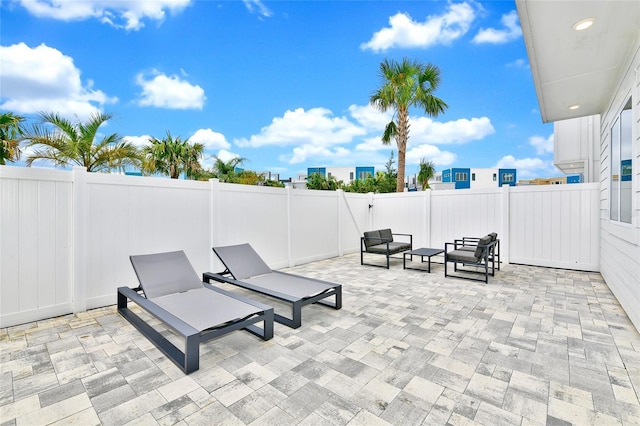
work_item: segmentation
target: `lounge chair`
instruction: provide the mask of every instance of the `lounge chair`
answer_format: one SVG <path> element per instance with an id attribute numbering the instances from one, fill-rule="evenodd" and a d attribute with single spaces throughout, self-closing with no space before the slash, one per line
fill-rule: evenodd
<path id="1" fill-rule="evenodd" d="M 301 326 L 301 310 L 303 306 L 313 303 L 323 304 L 340 310 L 342 306 L 342 285 L 278 271 L 272 271 L 262 259 L 249 244 L 231 245 L 232 246 L 212 247 L 214 251 L 224 265 L 226 270 L 220 273 L 214 273 L 208 272 L 203 274 L 203 281 L 208 282 L 213 280 L 238 286 L 261 294 L 279 299 L 292 305 L 292 317 L 289 318 L 274 312 L 275 321 L 296 329 Z M 335 303 L 321 300 L 335 295 Z"/>
<path id="2" fill-rule="evenodd" d="M 118 312 L 143 334 L 162 352 L 187 374 L 199 370 L 199 344 L 238 329 L 245 329 L 265 340 L 271 339 L 273 335 L 274 312 L 273 308 L 201 282 L 198 276 L 183 251 L 134 256 L 129 256 L 141 286 L 134 289 L 123 287 L 118 288 Z M 181 350 L 126 306 L 129 299 L 156 318 L 184 339 L 184 351 Z M 263 322 L 263 328 L 254 325 L 259 322 Z"/>

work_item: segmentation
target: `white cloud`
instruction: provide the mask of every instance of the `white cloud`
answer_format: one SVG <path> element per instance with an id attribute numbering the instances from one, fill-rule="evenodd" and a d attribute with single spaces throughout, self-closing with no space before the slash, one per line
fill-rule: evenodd
<path id="1" fill-rule="evenodd" d="M 495 130 L 489 118 L 485 117 L 466 119 L 466 118 L 445 122 L 437 122 L 428 117 L 410 118 L 411 127 L 408 144 L 411 146 L 423 143 L 438 144 L 462 144 L 476 140 L 480 140 L 494 133 Z"/>
<path id="2" fill-rule="evenodd" d="M 272 17 L 272 12 L 259 0 L 243 0 L 243 2 L 250 13 L 256 13 L 263 17 Z"/>
<path id="3" fill-rule="evenodd" d="M 303 145 L 293 149 L 292 155 L 288 160 L 288 164 L 297 164 L 305 162 L 311 158 L 315 161 L 319 161 L 324 159 L 328 159 L 335 161 L 339 158 L 348 158 L 353 159 L 350 156 L 350 150 L 341 147 L 337 147 L 333 149 L 324 146 L 310 145 Z"/>
<path id="4" fill-rule="evenodd" d="M 202 109 L 206 98 L 203 89 L 197 85 L 193 85 L 176 75 L 168 76 L 155 70 L 151 77 L 147 79 L 142 73 L 138 74 L 136 80 L 138 85 L 142 86 L 142 93 L 139 102 L 140 106 L 150 106 L 171 109 Z"/>
<path id="5" fill-rule="evenodd" d="M 448 9 L 444 14 L 436 16 L 428 16 L 425 22 L 416 22 L 408 15 L 404 13 L 399 13 L 389 18 L 389 26 L 376 32 L 368 42 L 361 44 L 360 49 L 365 50 L 369 49 L 375 52 L 385 51 L 392 48 L 426 48 L 439 44 L 448 44 L 467 33 L 475 17 L 475 12 L 469 3 L 458 3 L 456 4 L 449 4 Z"/>
<path id="6" fill-rule="evenodd" d="M 525 69 L 529 69 L 530 67 L 529 63 L 524 59 L 521 58 L 506 64 L 507 67 L 514 68 Z"/>
<path id="7" fill-rule="evenodd" d="M 423 144 L 412 148 L 407 151 L 405 159 L 407 165 L 419 165 L 422 158 L 432 161 L 436 166 L 447 166 L 453 164 L 457 157 L 454 153 L 446 151 L 442 151 L 436 146 L 427 144 Z M 406 170 L 410 170 L 408 166 Z"/>
<path id="8" fill-rule="evenodd" d="M 381 112 L 370 105 L 360 106 L 354 104 L 354 105 L 349 106 L 348 110 L 353 118 L 368 131 L 377 131 L 382 132 L 387 124 L 393 119 L 393 112 L 390 110 L 386 112 Z"/>
<path id="9" fill-rule="evenodd" d="M 355 136 L 365 135 L 365 130 L 351 122 L 346 117 L 334 117 L 329 109 L 322 108 L 313 108 L 307 111 L 301 108 L 291 111 L 286 111 L 283 116 L 274 118 L 271 124 L 262 128 L 259 134 L 253 135 L 248 139 L 244 138 L 233 141 L 240 147 L 258 147 L 270 145 L 276 145 L 280 146 L 293 145 L 303 146 L 308 145 L 321 147 L 351 142 Z"/>
<path id="10" fill-rule="evenodd" d="M 519 25 L 517 12 L 515 10 L 502 16 L 501 21 L 504 26 L 502 29 L 489 28 L 485 29 L 480 29 L 472 41 L 478 44 L 484 43 L 495 44 L 500 44 L 508 42 L 518 38 L 522 35 L 521 29 Z"/>
<path id="11" fill-rule="evenodd" d="M 103 105 L 117 102 L 117 98 L 107 96 L 103 91 L 92 89 L 93 82 L 89 80 L 84 86 L 81 80 L 81 71 L 75 67 L 73 59 L 58 50 L 42 44 L 35 48 L 31 48 L 24 43 L 20 43 L 9 46 L 0 46 L 0 61 L 2 68 L 0 75 L 0 85 L 2 89 L 0 101 L 0 108 L 13 111 L 17 113 L 33 113 L 41 111 L 54 111 L 65 117 L 85 120 L 93 113 L 99 112 Z"/>
<path id="12" fill-rule="evenodd" d="M 144 26 L 144 20 L 162 21 L 166 16 L 166 9 L 171 13 L 178 13 L 190 4 L 192 0 L 157 0 L 149 1 L 127 0 L 102 0 L 80 1 L 44 0 L 20 0 L 20 4 L 32 14 L 38 17 L 50 18 L 65 21 L 96 19 L 118 28 L 123 28 L 127 30 L 138 30 Z"/>
<path id="13" fill-rule="evenodd" d="M 223 134 L 214 131 L 210 129 L 198 129 L 189 139 L 189 143 L 200 143 L 204 145 L 206 149 L 227 149 L 231 146 Z"/>
<path id="14" fill-rule="evenodd" d="M 149 139 L 150 141 L 151 136 L 147 135 L 144 135 L 140 136 L 127 136 L 123 137 L 124 141 L 128 142 L 138 147 L 143 147 L 149 144 Z"/>
<path id="15" fill-rule="evenodd" d="M 529 138 L 529 144 L 536 148 L 536 152 L 538 155 L 542 155 L 550 153 L 553 153 L 554 149 L 554 136 L 552 133 L 549 137 L 545 138 L 541 136 L 533 136 Z"/>
<path id="16" fill-rule="evenodd" d="M 229 151 L 225 149 L 220 149 L 215 156 L 222 161 L 226 163 L 235 158 L 241 158 L 240 155 Z M 215 160 L 214 156 L 210 155 L 205 155 L 203 159 L 201 160 L 201 164 L 204 169 L 212 169 L 215 164 Z"/>
<path id="17" fill-rule="evenodd" d="M 497 163 L 495 167 L 498 168 L 515 168 L 517 171 L 517 179 L 528 179 L 536 177 L 552 177 L 562 175 L 555 167 L 552 161 L 546 161 L 539 158 L 526 158 L 516 159 L 513 155 L 508 155 L 501 158 Z"/>

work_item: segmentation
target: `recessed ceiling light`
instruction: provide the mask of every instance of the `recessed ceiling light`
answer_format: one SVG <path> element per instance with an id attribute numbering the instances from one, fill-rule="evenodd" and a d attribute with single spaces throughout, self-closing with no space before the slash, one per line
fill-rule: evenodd
<path id="1" fill-rule="evenodd" d="M 575 23 L 572 27 L 573 30 L 580 31 L 585 30 L 589 28 L 594 24 L 595 20 L 595 18 L 587 18 L 579 21 Z"/>
<path id="2" fill-rule="evenodd" d="M 572 105 L 568 107 L 570 110 L 576 110 L 580 108 L 580 105 L 576 104 Z"/>

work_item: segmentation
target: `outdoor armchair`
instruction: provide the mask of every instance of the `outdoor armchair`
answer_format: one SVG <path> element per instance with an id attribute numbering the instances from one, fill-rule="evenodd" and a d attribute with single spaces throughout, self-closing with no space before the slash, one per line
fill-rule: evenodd
<path id="1" fill-rule="evenodd" d="M 495 276 L 495 256 L 493 255 L 495 248 L 498 243 L 498 239 L 491 235 L 487 235 L 474 242 L 468 240 L 463 242 L 462 238 L 451 243 L 449 242 L 445 243 L 444 261 L 445 273 L 445 277 L 453 277 L 481 281 L 488 283 L 488 275 Z M 458 274 L 454 275 L 449 272 L 448 266 L 449 262 L 454 264 L 454 272 L 461 272 L 464 274 Z M 459 268 L 459 264 L 465 267 L 471 267 L 476 268 L 473 270 Z M 482 277 L 476 278 L 478 274 Z"/>

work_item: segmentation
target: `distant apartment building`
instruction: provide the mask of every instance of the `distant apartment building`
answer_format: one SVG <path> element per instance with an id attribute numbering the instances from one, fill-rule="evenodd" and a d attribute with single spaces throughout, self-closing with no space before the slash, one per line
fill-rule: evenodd
<path id="1" fill-rule="evenodd" d="M 338 181 L 342 181 L 345 183 L 350 183 L 356 180 L 363 180 L 370 176 L 375 176 L 375 170 L 373 166 L 359 166 L 357 167 L 309 167 L 307 170 L 307 176 L 310 176 L 315 173 L 327 178 L 333 177 Z"/>
<path id="2" fill-rule="evenodd" d="M 527 180 L 519 180 L 518 183 L 519 186 L 524 185 L 549 185 L 568 184 L 583 183 L 583 175 L 571 175 L 569 176 L 564 176 L 548 178 L 538 178 Z"/>
<path id="3" fill-rule="evenodd" d="M 515 186 L 517 174 L 516 169 L 488 168 L 449 168 L 436 173 L 433 180 L 436 185 L 443 183 L 454 184 L 454 189 L 472 189 L 500 187 L 504 185 Z"/>

